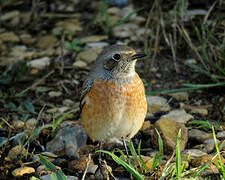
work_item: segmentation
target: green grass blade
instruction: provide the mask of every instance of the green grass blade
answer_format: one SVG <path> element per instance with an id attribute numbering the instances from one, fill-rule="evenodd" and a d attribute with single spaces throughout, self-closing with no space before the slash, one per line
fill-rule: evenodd
<path id="1" fill-rule="evenodd" d="M 182 179 L 181 178 L 181 154 L 180 149 L 181 135 L 181 128 L 178 133 L 177 139 L 176 152 L 176 175 L 178 180 Z"/>
<path id="2" fill-rule="evenodd" d="M 162 157 L 163 155 L 163 141 L 160 134 L 157 129 L 155 129 L 157 133 L 158 137 L 158 138 L 159 152 Z"/>
<path id="3" fill-rule="evenodd" d="M 147 168 L 145 163 L 141 155 L 141 139 L 138 145 L 138 154 L 141 165 L 144 170 L 145 174 L 147 172 Z"/>
<path id="4" fill-rule="evenodd" d="M 215 130 L 213 126 L 212 125 L 213 136 L 214 140 L 217 153 L 218 159 L 220 166 L 223 178 L 225 179 L 225 168 L 223 163 L 222 162 L 219 149 L 216 137 L 215 132 Z"/>
<path id="5" fill-rule="evenodd" d="M 208 84 L 194 84 L 184 83 L 183 85 L 187 87 L 194 88 L 199 88 L 199 89 L 203 88 L 207 88 L 221 86 L 225 86 L 225 82 L 220 82 L 222 83 Z"/>
<path id="6" fill-rule="evenodd" d="M 125 162 L 119 158 L 119 157 L 112 153 L 108 151 L 102 150 L 97 151 L 95 152 L 100 152 L 105 153 L 109 155 L 113 158 L 113 160 L 119 164 L 120 164 L 130 173 L 138 180 L 144 180 L 144 178 L 133 168 Z"/>
<path id="7" fill-rule="evenodd" d="M 46 169 L 54 172 L 55 173 L 51 175 L 52 179 L 55 180 L 67 180 L 67 178 L 63 172 L 61 171 L 63 170 L 57 170 L 56 166 L 45 158 L 40 154 L 39 156 L 40 160 L 40 161 L 46 168 Z"/>

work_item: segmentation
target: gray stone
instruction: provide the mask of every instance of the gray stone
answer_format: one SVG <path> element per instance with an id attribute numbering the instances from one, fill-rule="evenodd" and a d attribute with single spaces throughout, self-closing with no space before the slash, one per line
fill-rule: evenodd
<path id="1" fill-rule="evenodd" d="M 170 118 L 176 121 L 177 122 L 186 124 L 188 121 L 193 119 L 195 118 L 191 115 L 187 113 L 186 112 L 186 111 L 182 109 L 178 109 L 176 110 L 170 111 L 170 112 L 162 117 L 166 118 Z"/>
<path id="2" fill-rule="evenodd" d="M 51 174 L 47 174 L 49 175 L 44 175 L 40 177 L 40 180 L 53 180 L 53 177 L 52 179 Z M 67 180 L 78 180 L 78 178 L 74 176 L 67 176 Z"/>
<path id="3" fill-rule="evenodd" d="M 191 129 L 189 132 L 189 139 L 192 140 L 197 141 L 203 143 L 204 143 L 205 140 L 210 139 L 212 138 L 212 134 L 211 133 L 207 133 L 198 129 Z"/>
<path id="4" fill-rule="evenodd" d="M 48 142 L 46 147 L 48 151 L 52 152 L 59 155 L 66 155 L 70 157 L 77 157 L 76 152 L 85 145 L 86 145 L 87 136 L 82 127 L 83 126 L 78 125 L 68 124 L 59 129 L 56 135 L 52 141 Z"/>
<path id="5" fill-rule="evenodd" d="M 154 96 L 147 96 L 148 112 L 153 113 L 153 114 L 159 112 L 167 112 L 171 109 L 167 102 L 167 99 L 163 98 L 164 97 Z"/>
<path id="6" fill-rule="evenodd" d="M 219 140 L 220 139 L 224 140 L 225 138 L 225 131 L 221 131 L 223 132 L 218 132 L 216 136 Z"/>

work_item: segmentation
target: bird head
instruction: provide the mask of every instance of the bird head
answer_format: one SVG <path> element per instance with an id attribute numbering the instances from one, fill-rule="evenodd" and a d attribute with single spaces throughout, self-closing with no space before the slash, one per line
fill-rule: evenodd
<path id="1" fill-rule="evenodd" d="M 127 79 L 134 77 L 135 73 L 135 65 L 137 60 L 141 58 L 147 56 L 144 54 L 137 54 L 134 49 L 124 45 L 114 45 L 106 48 L 101 52 L 96 61 L 96 63 L 93 71 L 98 78 L 103 79 L 112 80 Z"/>

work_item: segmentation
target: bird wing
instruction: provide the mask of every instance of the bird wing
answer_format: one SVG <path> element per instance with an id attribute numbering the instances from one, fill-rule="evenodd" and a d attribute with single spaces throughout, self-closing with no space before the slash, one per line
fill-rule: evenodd
<path id="1" fill-rule="evenodd" d="M 94 81 L 92 78 L 89 78 L 85 80 L 82 87 L 80 101 L 80 109 L 81 111 L 85 103 L 85 97 L 90 90 Z"/>

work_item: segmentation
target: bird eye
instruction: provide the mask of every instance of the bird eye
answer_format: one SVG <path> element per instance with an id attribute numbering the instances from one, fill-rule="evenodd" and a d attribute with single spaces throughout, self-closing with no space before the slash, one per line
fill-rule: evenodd
<path id="1" fill-rule="evenodd" d="M 113 60 L 118 61 L 122 58 L 121 57 L 120 54 L 114 54 L 112 57 Z"/>

